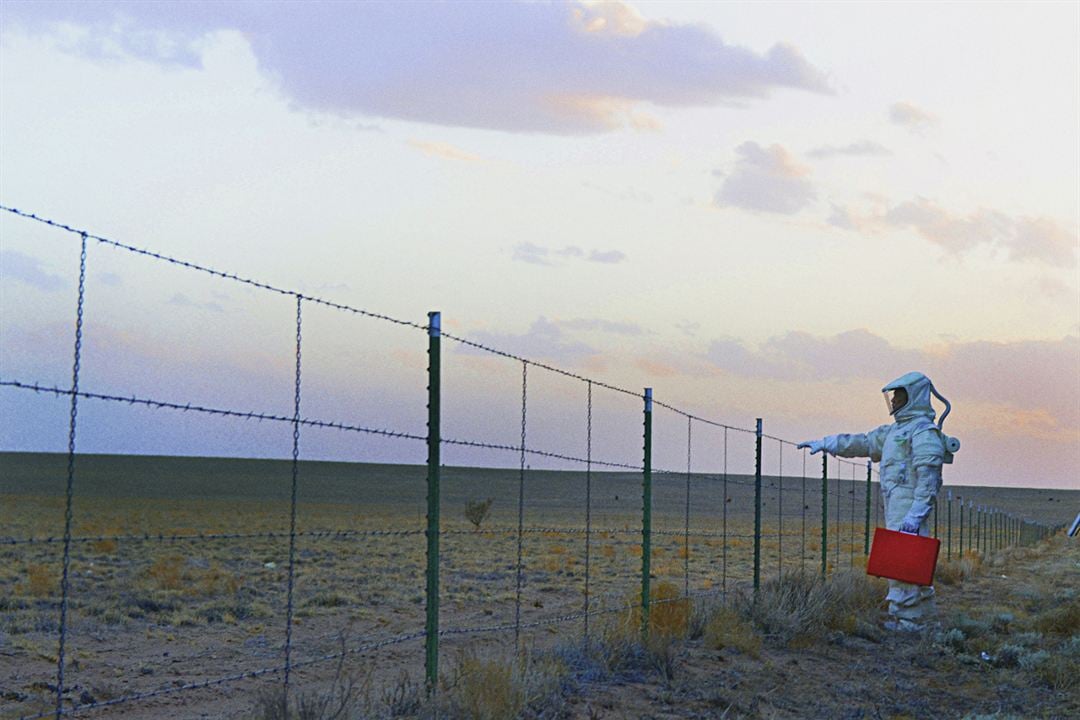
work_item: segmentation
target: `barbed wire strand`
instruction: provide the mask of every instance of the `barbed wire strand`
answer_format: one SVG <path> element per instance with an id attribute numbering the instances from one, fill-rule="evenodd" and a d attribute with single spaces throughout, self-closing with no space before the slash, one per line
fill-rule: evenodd
<path id="1" fill-rule="evenodd" d="M 292 416 L 253 411 L 245 411 L 214 407 L 188 402 L 184 403 L 136 396 L 84 391 L 80 390 L 77 395 L 82 398 L 184 412 L 192 412 L 232 418 L 293 424 L 294 420 Z M 303 426 L 427 442 L 426 436 L 408 432 L 376 428 L 339 422 L 307 418 L 301 418 L 299 422 Z M 640 472 L 641 466 L 636 464 L 586 458 L 526 447 L 525 454 L 540 457 L 634 472 Z M 0 386 L 62 396 L 70 396 L 73 390 L 29 381 L 0 379 Z M 520 453 L 522 446 L 452 438 L 440 438 L 440 444 Z M 659 468 L 653 468 L 655 475 L 683 475 L 685 471 Z M 696 476 L 701 480 L 722 480 L 722 473 L 700 473 Z M 730 484 L 753 485 L 753 480 L 742 480 L 730 478 Z M 311 300 L 305 296 L 305 301 Z"/>
<path id="2" fill-rule="evenodd" d="M 131 694 L 116 698 L 78 705 L 61 710 L 57 715 L 70 715 L 80 712 L 98 709 L 151 699 L 186 691 L 204 689 L 264 676 L 280 674 L 285 670 L 285 666 L 281 665 L 237 673 L 212 679 Z M 293 663 L 292 669 L 301 669 L 345 657 L 375 650 L 421 638 L 426 635 L 424 630 L 369 643 L 342 651 L 327 654 Z M 40 720 L 54 714 L 51 712 L 27 716 L 23 716 L 19 720 Z"/>
<path id="3" fill-rule="evenodd" d="M 118 543 L 129 542 L 186 542 L 246 539 L 265 540 L 288 539 L 289 533 L 268 531 L 245 533 L 198 533 L 168 534 L 156 533 L 73 536 L 69 539 L 72 545 L 112 541 Z M 405 537 L 427 534 L 423 529 L 396 530 L 390 529 L 374 529 L 370 530 L 332 530 L 296 531 L 296 538 L 311 538 L 319 540 L 351 540 L 363 538 L 394 537 Z M 457 536 L 476 537 L 496 535 L 516 536 L 518 530 L 515 526 L 483 529 L 448 529 L 440 531 L 440 536 Z M 521 531 L 526 534 L 570 535 L 585 534 L 590 531 L 588 527 L 544 526 L 526 526 Z M 64 537 L 49 536 L 38 538 L 32 537 L 0 537 L 0 546 L 35 545 L 46 545 L 63 543 Z M 636 536 L 641 530 L 626 528 L 594 528 L 590 530 L 592 535 L 621 535 Z M 721 532 L 691 529 L 689 535 L 694 538 L 719 538 L 725 535 Z M 684 530 L 653 529 L 653 535 L 684 537 Z M 752 534 L 728 533 L 729 538 L 750 538 Z M 796 533 L 784 533 L 789 537 L 795 537 Z"/>
<path id="4" fill-rule="evenodd" d="M 101 244 L 213 276 L 285 296 L 295 297 L 302 294 L 298 291 L 282 288 L 257 280 L 114 240 L 26 211 L 0 204 L 0 210 L 10 214 L 93 240 Z M 479 342 L 444 332 L 442 336 L 465 346 L 524 363 L 557 374 L 588 383 L 591 378 L 485 345 Z M 427 332 L 428 325 L 393 317 L 389 315 L 327 300 L 316 296 L 304 295 L 305 300 L 318 305 Z M 658 400 L 653 400 L 655 405 L 680 414 L 714 427 L 752 434 L 755 430 L 728 424 L 698 416 Z M 595 386 L 636 398 L 641 397 L 638 392 L 596 380 L 591 380 Z M 789 440 L 769 436 L 789 444 L 796 444 Z"/>

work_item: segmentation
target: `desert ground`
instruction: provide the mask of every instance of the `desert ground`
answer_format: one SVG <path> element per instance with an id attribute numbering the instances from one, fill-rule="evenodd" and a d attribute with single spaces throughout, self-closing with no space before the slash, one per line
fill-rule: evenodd
<path id="1" fill-rule="evenodd" d="M 73 508 L 65 703 L 70 707 L 119 702 L 79 712 L 80 717 L 262 717 L 281 679 L 286 626 L 291 466 L 287 461 L 79 455 Z M 775 676 L 802 668 L 836 680 L 839 695 L 868 700 L 864 669 L 908 658 L 894 674 L 897 689 L 931 674 L 918 658 L 939 658 L 920 640 L 845 632 L 793 648 L 765 643 L 756 655 L 713 648 L 691 632 L 691 620 L 746 591 L 753 567 L 753 481 L 744 475 L 658 473 L 654 478 L 651 562 L 653 589 L 683 616 L 679 643 L 659 681 L 646 669 L 594 671 L 595 660 L 565 658 L 568 647 L 614 648 L 619 629 L 640 622 L 621 609 L 639 596 L 641 564 L 641 474 L 596 472 L 590 477 L 588 553 L 584 473 L 529 470 L 524 480 L 519 649 L 546 666 L 559 691 L 511 703 L 513 714 L 556 712 L 569 717 L 801 716 Z M 347 700 L 359 715 L 486 714 L 452 699 L 470 686 L 463 668 L 481 667 L 516 646 L 519 470 L 443 468 L 440 611 L 443 699 L 422 694 L 425 561 L 426 471 L 423 467 L 304 462 L 299 467 L 294 571 L 292 649 L 294 696 L 332 697 L 345 677 L 355 685 Z M 4 453 L 0 460 L 0 719 L 47 714 L 54 707 L 66 465 L 64 455 Z M 821 560 L 821 479 L 765 477 L 762 506 L 762 578 L 819 571 Z M 830 574 L 859 573 L 864 561 L 865 482 L 831 481 L 826 561 Z M 981 572 L 942 590 L 942 607 L 978 606 L 978 592 L 995 600 L 1001 613 L 1011 612 L 1008 593 L 1043 582 L 1032 580 L 1055 555 L 1017 554 L 993 556 L 1009 566 L 1009 581 Z M 967 487 L 955 489 L 964 498 L 1051 523 L 1067 522 L 1080 504 L 1080 492 Z M 952 673 L 986 673 L 983 664 L 965 664 L 968 637 L 948 659 Z M 490 513 L 477 524 L 466 518 L 466 505 L 490 499 Z M 588 567 L 589 645 L 585 643 L 586 563 Z M 1023 704 L 1050 718 L 1052 703 Z M 909 704 L 909 717 L 924 717 L 917 704 Z M 768 676 L 776 688 L 760 699 Z M 1042 640 L 1023 646 L 1041 652 Z M 824 687 L 807 675 L 806 686 Z"/>

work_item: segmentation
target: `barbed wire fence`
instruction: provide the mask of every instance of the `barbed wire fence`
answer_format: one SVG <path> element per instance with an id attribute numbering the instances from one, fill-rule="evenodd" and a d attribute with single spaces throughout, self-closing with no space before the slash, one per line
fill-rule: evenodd
<path id="1" fill-rule="evenodd" d="M 736 587 L 757 592 L 765 581 L 789 572 L 831 572 L 859 567 L 869 553 L 872 528 L 881 525 L 881 493 L 872 464 L 825 456 L 818 462 L 792 441 L 764 433 L 764 420 L 745 428 L 696 415 L 654 398 L 652 389 L 629 390 L 443 331 L 441 313 L 431 311 L 425 324 L 335 302 L 110 239 L 14 208 L 0 206 L 5 213 L 73 235 L 80 245 L 71 385 L 62 387 L 23 377 L 1 377 L 0 389 L 54 398 L 69 403 L 61 529 L 57 532 L 0 535 L 0 551 L 38 554 L 38 561 L 60 554 L 58 589 L 31 603 L 15 600 L 15 586 L 5 588 L 4 614 L 31 613 L 56 642 L 54 682 L 37 672 L 31 684 L 52 691 L 52 702 L 6 693 L 0 713 L 31 718 L 60 717 L 232 685 L 249 680 L 277 678 L 284 709 L 297 693 L 297 673 L 352 657 L 369 658 L 419 643 L 426 686 L 437 689 L 444 641 L 511 635 L 517 650 L 554 628 L 588 645 L 597 635 L 594 619 L 633 611 L 647 634 L 653 608 L 710 596 L 726 599 Z M 82 380 L 88 246 L 93 244 L 291 300 L 294 349 L 290 414 L 244 409 L 84 387 Z M 91 625 L 93 607 L 79 595 L 94 592 L 88 569 L 76 577 L 71 561 L 85 548 L 150 554 L 146 547 L 230 547 L 240 540 L 252 551 L 287 545 L 283 573 L 270 560 L 263 564 L 283 586 L 261 595 L 285 610 L 280 642 L 256 639 L 248 656 L 275 660 L 217 675 L 202 655 L 193 655 L 185 667 L 200 679 L 147 680 L 108 697 L 98 697 L 70 673 L 88 678 L 70 644 L 73 629 Z M 95 462 L 78 452 L 79 410 L 84 402 L 237 421 L 265 423 L 288 431 L 287 530 L 79 532 L 75 525 L 81 471 Z M 373 320 L 425 336 L 427 356 L 427 427 L 424 433 L 305 415 L 305 312 L 314 307 Z M 322 478 L 302 459 L 305 435 L 325 431 L 409 443 L 426 449 L 422 526 L 300 528 L 297 515 L 305 480 Z M 342 632 L 308 632 L 306 649 L 297 647 L 310 605 L 298 602 L 298 587 L 320 574 L 314 548 L 329 542 L 341 553 L 370 557 L 391 541 L 413 543 L 391 551 L 401 568 L 391 581 L 412 606 L 397 629 L 367 617 L 369 631 L 352 645 L 328 653 L 322 645 Z M 443 383 L 443 343 L 515 368 L 521 383 L 515 441 L 443 435 Z M 933 536 L 941 538 L 946 559 L 1039 541 L 1055 528 L 999 510 L 952 498 L 951 490 L 932 512 Z M 481 471 L 444 464 L 444 452 L 504 457 L 498 477 L 512 511 L 490 527 L 447 522 L 440 516 L 448 488 L 460 488 L 460 498 L 480 491 L 468 483 Z M 580 452 L 549 448 L 536 438 L 536 393 L 554 381 L 569 383 L 580 406 L 560 409 L 562 418 L 580 418 L 583 440 Z M 640 423 L 641 457 L 595 455 L 596 441 L 613 433 L 596 411 L 600 403 L 622 404 L 617 414 Z M 416 663 L 416 652 L 389 655 L 396 664 Z M 338 601 L 329 590 L 313 598 L 332 608 Z M 484 543 L 490 551 L 477 566 L 475 544 Z M 139 610 L 148 618 L 160 610 L 152 600 Z M 570 518 L 567 508 L 581 502 L 580 518 Z M 578 569 L 575 553 L 562 544 L 572 541 L 584 564 Z M 237 597 L 251 589 L 242 584 L 228 589 Z M 641 491 L 640 505 L 621 500 Z M 48 612 L 59 616 L 55 623 L 40 620 Z M 255 606 L 238 602 L 230 613 Z"/>

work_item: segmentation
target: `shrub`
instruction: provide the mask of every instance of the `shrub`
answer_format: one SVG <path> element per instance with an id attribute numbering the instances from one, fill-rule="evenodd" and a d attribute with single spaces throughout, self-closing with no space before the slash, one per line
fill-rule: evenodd
<path id="1" fill-rule="evenodd" d="M 756 596 L 746 593 L 736 598 L 736 607 L 772 641 L 785 645 L 795 642 L 802 644 L 821 638 L 829 629 L 851 633 L 868 622 L 867 615 L 876 614 L 881 595 L 880 582 L 856 573 L 837 573 L 823 581 L 815 574 L 793 572 L 764 583 Z"/>
<path id="2" fill-rule="evenodd" d="M 469 718 L 473 720 L 498 720 L 520 716 L 529 707 L 550 704 L 552 699 L 559 695 L 561 680 L 566 671 L 565 666 L 552 655 L 533 656 L 530 652 L 511 658 L 496 656 L 482 656 L 474 652 L 467 652 L 461 655 L 448 686 L 449 694 L 450 716 Z"/>
<path id="3" fill-rule="evenodd" d="M 50 568 L 44 565 L 35 563 L 30 563 L 27 567 L 27 581 L 22 587 L 24 593 L 36 597 L 49 597 L 57 588 L 57 578 Z"/>
<path id="4" fill-rule="evenodd" d="M 184 586 L 183 570 L 184 558 L 178 555 L 170 555 L 156 560 L 147 571 L 148 577 L 162 590 L 179 590 Z"/>
<path id="5" fill-rule="evenodd" d="M 704 630 L 704 640 L 707 646 L 717 650 L 731 648 L 756 658 L 760 655 L 762 642 L 760 637 L 756 634 L 752 625 L 736 610 L 730 607 L 721 607 L 712 616 L 707 623 Z"/>
<path id="6" fill-rule="evenodd" d="M 464 513 L 466 518 L 471 522 L 477 531 L 484 521 L 489 515 L 494 499 L 489 497 L 485 500 L 479 501 L 467 501 L 465 507 Z"/>
<path id="7" fill-rule="evenodd" d="M 1038 616 L 1034 622 L 1035 629 L 1042 633 L 1068 637 L 1073 635 L 1080 634 L 1080 599 L 1075 599 L 1066 604 L 1052 609 Z"/>

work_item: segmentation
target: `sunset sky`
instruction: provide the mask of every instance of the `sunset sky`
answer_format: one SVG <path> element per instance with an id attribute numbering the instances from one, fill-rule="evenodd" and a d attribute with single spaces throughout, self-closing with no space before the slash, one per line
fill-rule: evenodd
<path id="1" fill-rule="evenodd" d="M 795 440 L 867 430 L 888 421 L 879 388 L 909 370 L 923 370 L 954 405 L 946 429 L 964 443 L 945 483 L 1080 488 L 1080 5 L 1073 3 L 196 3 L 3 2 L 0 11 L 0 202 L 116 240 L 422 325 L 429 310 L 441 310 L 449 332 L 625 388 L 654 387 L 658 400 L 743 428 L 763 416 L 767 433 Z M 295 303 L 92 243 L 88 258 L 83 390 L 292 415 Z M 422 331 L 305 307 L 304 416 L 423 433 L 425 341 Z M 0 218 L 0 377 L 69 387 L 79 239 L 4 212 Z M 80 451 L 288 456 L 291 428 L 87 403 L 80 408 Z M 446 434 L 507 444 L 520 442 L 521 366 L 446 344 Z M 583 454 L 585 389 L 576 381 L 544 376 L 530 370 L 530 443 L 564 454 Z M 63 400 L 0 387 L 0 449 L 65 450 L 68 412 Z M 423 463 L 423 446 L 312 430 L 301 444 L 303 457 Z M 597 390 L 597 454 L 633 463 L 640 450 L 640 406 Z M 686 419 L 657 414 L 660 465 L 685 469 Z M 694 428 L 694 469 L 716 470 L 721 436 Z M 447 462 L 516 462 L 449 451 Z"/>

